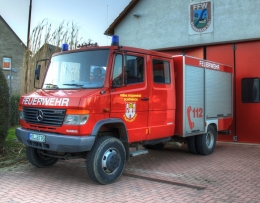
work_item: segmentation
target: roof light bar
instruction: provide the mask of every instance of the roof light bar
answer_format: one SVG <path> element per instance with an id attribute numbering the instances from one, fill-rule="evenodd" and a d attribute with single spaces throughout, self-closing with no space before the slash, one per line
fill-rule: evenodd
<path id="1" fill-rule="evenodd" d="M 111 46 L 119 46 L 119 36 L 115 35 L 111 37 L 113 38 L 112 39 Z"/>
<path id="2" fill-rule="evenodd" d="M 64 51 L 68 51 L 68 49 L 69 45 L 65 43 L 66 44 L 62 44 L 61 50 Z"/>

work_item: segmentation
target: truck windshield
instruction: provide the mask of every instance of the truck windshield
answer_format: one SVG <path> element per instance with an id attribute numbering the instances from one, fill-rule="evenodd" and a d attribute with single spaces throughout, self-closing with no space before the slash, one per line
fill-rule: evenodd
<path id="1" fill-rule="evenodd" d="M 103 87 L 104 83 L 105 76 L 109 53 L 108 48 L 103 50 L 98 50 L 82 51 L 70 53 L 59 55 L 52 57 L 50 65 L 44 82 L 43 89 L 64 89 L 87 88 L 98 88 Z"/>

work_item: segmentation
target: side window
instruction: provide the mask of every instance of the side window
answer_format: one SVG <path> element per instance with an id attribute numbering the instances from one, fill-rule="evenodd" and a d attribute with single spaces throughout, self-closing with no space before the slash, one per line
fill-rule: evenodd
<path id="1" fill-rule="evenodd" d="M 156 83 L 170 84 L 171 80 L 170 79 L 170 65 L 168 61 L 159 60 L 157 59 L 153 59 L 153 81 Z"/>
<path id="2" fill-rule="evenodd" d="M 243 78 L 242 81 L 242 102 L 247 103 L 255 103 L 260 102 L 260 95 L 259 97 L 260 89 L 260 79 L 258 78 Z"/>
<path id="3" fill-rule="evenodd" d="M 10 69 L 11 67 L 11 58 L 5 57 L 4 56 L 3 61 L 2 68 L 5 69 Z"/>
<path id="4" fill-rule="evenodd" d="M 123 55 L 119 54 L 117 54 L 115 58 L 113 73 L 113 86 L 122 86 L 123 84 L 123 75 L 122 71 L 123 63 Z"/>
<path id="5" fill-rule="evenodd" d="M 126 61 L 126 66 L 127 80 L 127 84 L 133 84 L 137 83 L 144 82 L 144 59 L 143 57 L 137 56 L 126 55 L 125 57 Z"/>
<path id="6" fill-rule="evenodd" d="M 137 83 L 144 82 L 144 58 L 139 56 L 125 55 L 124 56 L 120 54 L 116 54 L 113 72 L 113 86 L 120 86 L 129 84 L 133 84 Z"/>

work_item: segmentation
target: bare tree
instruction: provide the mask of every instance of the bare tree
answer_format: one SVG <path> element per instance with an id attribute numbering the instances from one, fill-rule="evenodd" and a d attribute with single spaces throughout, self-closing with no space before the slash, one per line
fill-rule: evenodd
<path id="1" fill-rule="evenodd" d="M 34 90 L 34 72 L 37 60 L 44 58 L 50 58 L 52 54 L 53 54 L 61 50 L 60 48 L 62 43 L 66 43 L 69 44 L 69 49 L 76 49 L 78 45 L 81 42 L 82 38 L 79 38 L 79 29 L 77 25 L 73 22 L 69 22 L 65 23 L 64 21 L 58 26 L 59 27 L 52 32 L 52 24 L 45 19 L 34 28 L 30 37 L 29 45 L 24 55 L 22 74 L 21 95 L 30 92 Z M 45 72 L 47 67 L 41 67 L 43 68 L 41 72 Z"/>

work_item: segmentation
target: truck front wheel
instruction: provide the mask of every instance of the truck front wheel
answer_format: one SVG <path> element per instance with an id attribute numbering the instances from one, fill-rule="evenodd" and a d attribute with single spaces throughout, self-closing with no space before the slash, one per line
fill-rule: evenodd
<path id="1" fill-rule="evenodd" d="M 56 158 L 51 157 L 42 155 L 37 151 L 39 150 L 34 148 L 28 147 L 26 147 L 26 155 L 29 162 L 33 165 L 39 168 L 43 168 L 46 167 L 51 166 L 57 163 L 58 159 Z"/>
<path id="2" fill-rule="evenodd" d="M 214 150 L 216 144 L 217 134 L 216 130 L 215 129 L 212 125 L 209 125 L 207 131 L 207 133 L 200 135 L 197 136 L 196 140 L 197 146 L 197 150 L 199 154 L 203 155 L 207 155 L 211 154 Z"/>
<path id="3" fill-rule="evenodd" d="M 122 143 L 119 139 L 112 137 L 108 136 L 104 136 L 104 137 L 99 138 L 95 143 L 93 147 L 87 156 L 87 171 L 91 179 L 96 182 L 105 185 L 105 184 L 109 184 L 114 182 L 119 178 L 123 171 L 125 166 L 126 158 L 126 154 L 125 149 Z"/>

